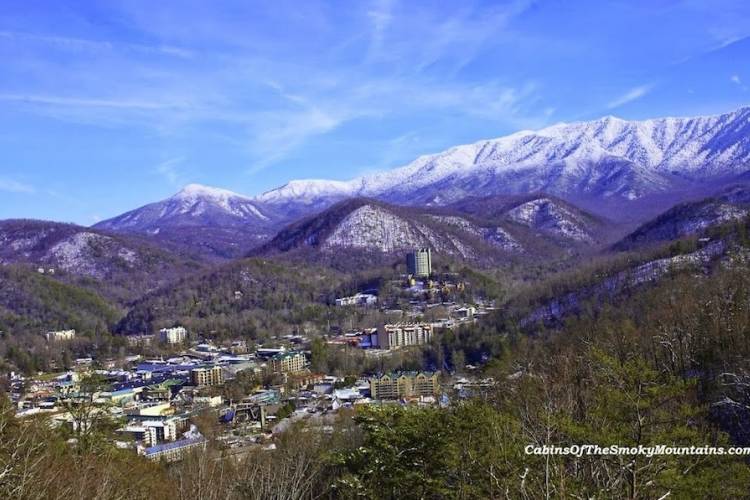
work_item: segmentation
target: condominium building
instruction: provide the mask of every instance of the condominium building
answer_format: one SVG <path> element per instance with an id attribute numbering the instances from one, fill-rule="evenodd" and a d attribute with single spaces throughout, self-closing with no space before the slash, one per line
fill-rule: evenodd
<path id="1" fill-rule="evenodd" d="M 418 277 L 426 277 L 430 275 L 432 271 L 431 266 L 431 249 L 427 248 L 419 249 L 407 254 L 407 270 L 408 274 Z"/>
<path id="2" fill-rule="evenodd" d="M 66 341 L 71 340 L 75 338 L 76 332 L 73 328 L 68 330 L 52 331 L 46 332 L 45 336 L 48 342 L 53 342 Z"/>
<path id="3" fill-rule="evenodd" d="M 358 293 L 352 296 L 337 298 L 335 302 L 337 306 L 368 306 L 372 305 L 377 304 L 378 299 L 376 295 L 370 294 Z"/>
<path id="4" fill-rule="evenodd" d="M 371 397 L 374 399 L 398 399 L 423 396 L 434 396 L 438 394 L 439 386 L 438 377 L 437 373 L 427 372 L 400 372 L 402 373 L 386 374 L 379 377 L 374 377 L 369 379 Z"/>
<path id="5" fill-rule="evenodd" d="M 170 328 L 164 328 L 160 330 L 160 338 L 162 342 L 169 344 L 180 344 L 184 343 L 187 338 L 187 330 L 181 326 Z"/>
<path id="6" fill-rule="evenodd" d="M 433 332 L 433 326 L 429 323 L 396 323 L 394 324 L 387 324 L 380 328 L 378 332 L 378 347 L 382 349 L 390 349 L 409 346 L 428 344 L 432 338 Z"/>
<path id="7" fill-rule="evenodd" d="M 140 449 L 139 452 L 149 459 L 154 461 L 158 461 L 162 460 L 168 462 L 172 462 L 180 460 L 185 453 L 190 450 L 199 447 L 205 448 L 206 444 L 205 438 L 202 437 L 198 438 L 186 439 L 157 445 L 144 449 Z"/>
<path id="8" fill-rule="evenodd" d="M 280 353 L 271 358 L 270 363 L 271 368 L 274 373 L 292 373 L 302 371 L 306 364 L 306 359 L 303 353 L 299 352 L 292 351 L 288 352 Z"/>
<path id="9" fill-rule="evenodd" d="M 196 368 L 190 371 L 192 385 L 200 387 L 207 386 L 213 386 L 222 385 L 224 382 L 224 376 L 222 367 L 218 366 Z"/>

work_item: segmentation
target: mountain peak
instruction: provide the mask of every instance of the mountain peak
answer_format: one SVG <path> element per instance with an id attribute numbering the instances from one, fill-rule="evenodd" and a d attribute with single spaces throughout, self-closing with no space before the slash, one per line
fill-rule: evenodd
<path id="1" fill-rule="evenodd" d="M 177 199 L 185 199 L 206 198 L 224 200 L 230 198 L 240 198 L 249 199 L 245 196 L 225 189 L 202 185 L 195 183 L 191 183 L 182 188 L 179 192 L 175 194 L 172 198 Z"/>

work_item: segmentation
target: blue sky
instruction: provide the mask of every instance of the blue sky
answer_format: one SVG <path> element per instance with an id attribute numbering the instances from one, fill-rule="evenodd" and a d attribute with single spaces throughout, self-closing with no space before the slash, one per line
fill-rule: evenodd
<path id="1" fill-rule="evenodd" d="M 275 1 L 110 0 L 106 2 L 4 0 L 0 18 L 0 218 L 23 217 L 90 223 L 165 197 L 192 181 L 255 195 L 295 178 L 347 179 L 359 174 L 404 165 L 419 155 L 528 128 L 612 114 L 626 118 L 719 113 L 750 103 L 750 1 L 580 1 L 440 2 L 381 0 L 351 2 Z"/>

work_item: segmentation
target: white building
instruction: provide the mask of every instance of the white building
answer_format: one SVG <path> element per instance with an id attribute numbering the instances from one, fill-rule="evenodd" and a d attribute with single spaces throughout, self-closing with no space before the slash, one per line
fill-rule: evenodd
<path id="1" fill-rule="evenodd" d="M 65 341 L 71 340 L 75 338 L 76 332 L 73 328 L 69 330 L 50 331 L 45 334 L 45 336 L 48 342 L 52 342 Z"/>
<path id="2" fill-rule="evenodd" d="M 160 330 L 160 338 L 162 342 L 169 344 L 179 344 L 184 343 L 187 338 L 187 330 L 181 326 L 170 328 L 164 328 Z"/>
<path id="3" fill-rule="evenodd" d="M 337 306 L 351 306 L 362 305 L 366 306 L 373 305 L 377 304 L 378 299 L 376 295 L 362 293 L 358 293 L 352 296 L 337 298 L 335 302 Z"/>
<path id="4" fill-rule="evenodd" d="M 377 337 L 378 347 L 382 349 L 390 349 L 394 348 L 418 345 L 423 345 L 429 343 L 433 334 L 433 328 L 431 324 L 427 323 L 397 323 L 395 324 L 385 324 L 378 332 Z"/>

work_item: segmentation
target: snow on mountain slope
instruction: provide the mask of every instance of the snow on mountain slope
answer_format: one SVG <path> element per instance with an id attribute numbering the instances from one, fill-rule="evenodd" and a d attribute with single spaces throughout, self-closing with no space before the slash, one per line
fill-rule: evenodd
<path id="1" fill-rule="evenodd" d="M 0 220 L 0 265 L 23 265 L 35 269 L 40 268 L 57 279 L 91 288 L 118 302 L 127 302 L 137 296 L 199 268 L 196 262 L 178 257 L 146 243 L 139 237 L 109 234 L 96 230 L 74 225 L 32 220 Z"/>
<path id="2" fill-rule="evenodd" d="M 512 203 L 499 214 L 484 217 L 473 214 L 463 213 L 448 207 L 438 209 L 396 206 L 370 199 L 355 198 L 339 202 L 322 212 L 291 224 L 282 230 L 269 242 L 251 253 L 253 255 L 274 255 L 291 252 L 291 257 L 331 262 L 336 266 L 348 261 L 355 261 L 362 265 L 369 261 L 363 255 L 395 257 L 415 248 L 430 247 L 439 258 L 452 258 L 479 263 L 496 263 L 514 259 L 539 258 L 590 250 L 598 240 L 594 236 L 599 228 L 598 219 L 563 202 L 552 198 L 524 198 Z M 513 220 L 511 213 L 527 215 L 527 219 L 517 218 L 519 222 Z"/>
<path id="3" fill-rule="evenodd" d="M 334 250 L 338 247 L 347 247 L 391 253 L 400 250 L 418 247 L 433 247 L 444 246 L 438 235 L 426 226 L 400 217 L 381 207 L 373 205 L 364 205 L 353 211 L 337 224 L 333 232 L 324 239 L 322 247 L 327 250 Z"/>
<path id="4" fill-rule="evenodd" d="M 345 259 L 348 250 L 389 255 L 399 254 L 415 248 L 430 247 L 439 255 L 471 260 L 480 259 L 492 259 L 494 255 L 509 250 L 516 251 L 520 246 L 510 237 L 506 240 L 496 237 L 496 227 L 485 228 L 460 217 L 438 216 L 418 210 L 388 205 L 373 200 L 356 198 L 340 202 L 319 214 L 293 224 L 280 231 L 274 239 L 257 251 L 261 254 L 296 251 L 310 255 L 311 250 Z"/>
<path id="5" fill-rule="evenodd" d="M 271 236 L 278 218 L 274 212 L 245 196 L 227 190 L 194 184 L 190 184 L 174 195 L 162 201 L 146 205 L 95 225 L 96 228 L 118 233 L 142 234 L 168 244 L 170 248 L 213 258 L 232 258 L 244 254 L 248 249 Z"/>
<path id="6" fill-rule="evenodd" d="M 220 225 L 240 225 L 250 222 L 266 223 L 271 219 L 249 198 L 227 190 L 194 184 L 190 184 L 168 199 L 150 204 L 97 224 L 98 228 L 120 231 L 149 232 L 169 226 L 194 226 L 215 224 Z"/>
<path id="7" fill-rule="evenodd" d="M 734 186 L 719 193 L 715 196 L 702 200 L 680 204 L 673 207 L 652 220 L 645 223 L 613 246 L 618 250 L 628 250 L 639 246 L 678 239 L 682 237 L 699 234 L 708 227 L 741 219 L 750 215 L 750 186 Z"/>
<path id="8" fill-rule="evenodd" d="M 538 198 L 520 204 L 509 211 L 507 215 L 510 220 L 530 228 L 564 238 L 567 238 L 581 242 L 592 242 L 593 240 L 587 230 L 586 223 L 571 211 L 556 203 L 548 198 Z"/>
<path id="9" fill-rule="evenodd" d="M 504 250 L 514 252 L 518 252 L 523 250 L 523 246 L 504 228 L 497 226 L 480 226 L 463 217 L 457 216 L 453 216 L 433 215 L 432 219 L 445 224 L 459 228 L 466 233 L 481 239 L 492 245 L 496 246 Z"/>
<path id="10" fill-rule="evenodd" d="M 257 197 L 258 202 L 281 205 L 300 203 L 318 205 L 352 196 L 367 196 L 398 203 L 415 204 L 420 203 L 445 204 L 464 197 L 542 191 L 562 196 L 583 195 L 604 198 L 638 199 L 649 194 L 666 191 L 679 183 L 740 174 L 750 169 L 750 108 L 742 108 L 736 111 L 714 116 L 687 118 L 663 118 L 641 121 L 630 121 L 609 117 L 587 122 L 557 124 L 538 131 L 522 131 L 508 136 L 455 147 L 437 154 L 424 156 L 401 168 L 360 177 L 349 181 L 297 180 Z"/>

